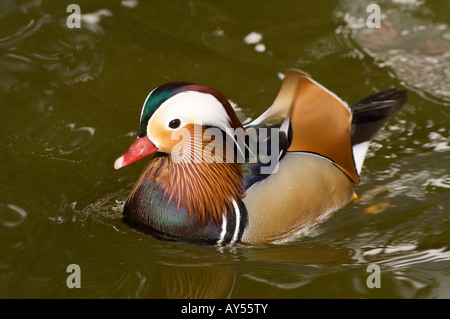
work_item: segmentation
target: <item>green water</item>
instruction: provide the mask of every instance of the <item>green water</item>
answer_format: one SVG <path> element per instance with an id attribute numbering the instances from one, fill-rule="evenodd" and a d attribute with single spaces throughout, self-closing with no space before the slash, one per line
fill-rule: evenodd
<path id="1" fill-rule="evenodd" d="M 365 24 L 367 1 L 109 1 L 77 1 L 84 16 L 80 29 L 68 29 L 66 7 L 74 1 L 1 0 L 0 9 L 0 298 L 438 298 L 450 298 L 450 25 L 450 5 L 445 1 L 379 1 L 384 24 L 382 29 L 368 29 Z M 215 248 L 179 242 L 160 241 L 137 231 L 121 221 L 121 210 L 125 199 L 145 164 L 145 159 L 118 171 L 113 170 L 113 161 L 123 153 L 136 136 L 141 107 L 148 93 L 155 87 L 169 81 L 199 82 L 217 89 L 237 105 L 240 119 L 255 118 L 271 104 L 280 86 L 280 73 L 291 67 L 302 69 L 350 103 L 391 86 L 409 89 L 408 103 L 371 145 L 363 171 L 361 184 L 356 190 L 360 198 L 291 243 L 282 246 L 268 245 L 219 250 Z M 68 264 L 78 264 L 81 270 L 81 288 L 69 289 L 66 284 Z M 380 267 L 381 288 L 368 288 L 366 281 L 370 274 L 366 270 L 372 262 Z M 262 36 L 258 45 L 246 43 L 245 38 L 254 31 Z"/>

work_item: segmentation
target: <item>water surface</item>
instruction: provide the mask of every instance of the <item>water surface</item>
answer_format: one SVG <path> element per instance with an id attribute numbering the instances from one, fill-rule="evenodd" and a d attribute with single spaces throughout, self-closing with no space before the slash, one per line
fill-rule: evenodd
<path id="1" fill-rule="evenodd" d="M 381 1 L 382 29 L 368 29 L 366 23 L 366 1 L 313 2 L 309 1 L 141 1 L 78 1 L 83 16 L 81 29 L 69 29 L 66 23 L 68 1 L 4 1 L 0 3 L 0 269 L 0 298 L 405 298 L 450 298 L 450 292 L 450 67 L 450 6 L 444 1 Z M 350 103 L 378 91 L 394 86 L 409 90 L 408 103 L 371 145 L 363 170 L 361 184 L 356 190 L 359 198 L 301 237 L 284 246 L 268 245 L 223 249 L 186 243 L 160 241 L 129 227 L 121 218 L 123 203 L 145 164 L 145 159 L 119 171 L 113 170 L 113 162 L 135 139 L 142 102 L 153 88 L 168 81 L 190 81 L 208 85 L 220 91 L 236 105 L 240 119 L 244 121 L 255 118 L 271 104 L 281 86 L 280 75 L 291 67 L 302 69 Z M 66 287 L 68 264 L 79 264 L 82 273 L 80 290 Z M 373 262 L 381 268 L 381 288 L 368 289 L 366 267 Z"/>

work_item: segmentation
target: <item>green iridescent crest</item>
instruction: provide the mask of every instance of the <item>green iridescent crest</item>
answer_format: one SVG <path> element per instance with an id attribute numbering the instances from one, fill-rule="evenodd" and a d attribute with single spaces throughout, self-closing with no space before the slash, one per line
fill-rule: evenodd
<path id="1" fill-rule="evenodd" d="M 182 87 L 183 87 L 192 83 L 180 82 L 176 82 L 174 83 L 169 83 L 161 86 L 153 90 L 148 96 L 144 103 L 141 115 L 139 131 L 138 136 L 141 137 L 146 136 L 147 132 L 147 125 L 150 118 L 161 105 L 163 103 L 167 100 L 183 90 Z"/>

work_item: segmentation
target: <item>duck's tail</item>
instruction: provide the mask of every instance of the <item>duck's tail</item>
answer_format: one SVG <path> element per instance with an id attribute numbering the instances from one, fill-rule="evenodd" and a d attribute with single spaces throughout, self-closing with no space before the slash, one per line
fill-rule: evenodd
<path id="1" fill-rule="evenodd" d="M 359 102 L 350 106 L 353 115 L 352 120 L 351 141 L 354 159 L 358 174 L 360 174 L 366 153 L 370 142 L 374 137 L 393 116 L 405 103 L 407 99 L 407 91 L 393 88 L 388 90 L 377 93 L 365 98 Z"/>

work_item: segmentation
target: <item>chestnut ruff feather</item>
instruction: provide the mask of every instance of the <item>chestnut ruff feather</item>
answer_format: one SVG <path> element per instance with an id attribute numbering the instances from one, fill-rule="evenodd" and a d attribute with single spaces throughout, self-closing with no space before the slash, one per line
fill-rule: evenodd
<path id="1" fill-rule="evenodd" d="M 212 135 L 215 139 L 203 138 L 206 127 L 196 130 L 193 124 L 185 127 L 190 133 L 191 141 L 179 141 L 181 156 L 174 157 L 170 154 L 158 153 L 151 159 L 134 186 L 127 200 L 129 203 L 137 193 L 140 187 L 145 182 L 152 182 L 157 184 L 164 194 L 163 202 L 168 204 L 173 200 L 176 204 L 178 209 L 184 205 L 189 214 L 189 219 L 193 213 L 204 223 L 212 219 L 218 226 L 222 221 L 222 216 L 228 212 L 233 213 L 233 200 L 237 201 L 243 197 L 244 191 L 244 180 L 242 168 L 236 161 L 236 155 L 233 163 L 226 163 L 226 153 L 234 150 L 234 145 L 227 145 L 226 138 Z M 146 214 L 152 214 L 148 210 Z"/>

